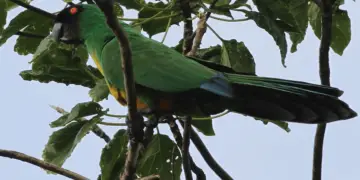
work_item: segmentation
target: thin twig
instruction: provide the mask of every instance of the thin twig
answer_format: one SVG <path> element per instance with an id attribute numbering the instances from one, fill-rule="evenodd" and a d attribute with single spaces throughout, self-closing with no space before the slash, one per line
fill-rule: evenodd
<path id="1" fill-rule="evenodd" d="M 206 32 L 207 28 L 207 24 L 206 23 L 209 18 L 211 14 L 211 11 L 208 11 L 204 17 L 204 15 L 200 16 L 199 21 L 197 24 L 197 28 L 195 32 L 191 36 L 192 45 L 191 50 L 187 53 L 185 54 L 188 56 L 195 56 L 196 53 L 199 48 L 202 41 L 203 37 Z M 218 0 L 214 0 L 211 4 L 209 8 L 209 9 L 213 9 Z"/>
<path id="2" fill-rule="evenodd" d="M 129 150 L 125 164 L 125 170 L 121 177 L 122 180 L 130 180 L 134 179 L 139 152 L 143 147 L 142 143 L 144 135 L 143 129 L 144 125 L 143 118 L 137 113 L 136 94 L 134 79 L 133 69 L 132 64 L 132 54 L 130 46 L 130 43 L 124 30 L 121 26 L 115 15 L 113 8 L 114 2 L 111 0 L 95 0 L 96 3 L 105 15 L 107 24 L 112 30 L 119 42 L 122 62 L 122 66 L 124 77 L 124 83 L 126 95 L 126 99 L 128 107 L 128 123 L 130 146 Z"/>
<path id="3" fill-rule="evenodd" d="M 319 53 L 319 73 L 322 85 L 330 86 L 330 75 L 329 56 L 329 52 L 331 43 L 332 25 L 332 0 L 322 0 L 321 6 L 322 12 L 322 33 L 320 46 Z M 322 166 L 323 148 L 324 138 L 326 130 L 326 123 L 323 124 L 319 124 L 317 127 L 314 141 L 313 170 L 313 175 L 312 180 L 322 180 Z"/>
<path id="4" fill-rule="evenodd" d="M 192 47 L 190 51 L 185 55 L 189 56 L 195 56 L 197 51 L 200 47 L 201 42 L 203 37 L 206 32 L 207 28 L 206 23 L 206 19 L 204 15 L 201 15 L 197 24 L 197 28 L 195 32 L 196 34 L 193 40 Z"/>
<path id="5" fill-rule="evenodd" d="M 183 139 L 181 133 L 177 124 L 176 123 L 174 118 L 172 117 L 168 117 L 167 120 L 169 121 L 167 121 L 169 125 L 171 131 L 177 144 L 177 146 L 181 148 L 183 145 Z M 192 155 L 189 155 L 190 167 L 191 165 L 191 170 L 195 173 L 196 177 L 197 180 L 205 180 L 206 178 L 206 176 L 202 169 L 197 166 L 191 156 Z"/>
<path id="6" fill-rule="evenodd" d="M 160 176 L 158 175 L 151 175 L 149 176 L 148 176 L 136 179 L 137 180 L 160 180 Z"/>
<path id="7" fill-rule="evenodd" d="M 183 167 L 186 180 L 192 180 L 192 176 L 190 162 L 190 155 L 189 151 L 191 132 L 191 122 L 192 120 L 191 116 L 186 116 L 184 119 L 184 123 L 183 138 L 182 153 Z"/>
<path id="8" fill-rule="evenodd" d="M 111 140 L 109 136 L 97 125 L 95 125 L 92 129 L 91 131 L 100 138 L 104 140 L 107 143 Z M 63 115 L 70 113 L 66 111 L 63 108 L 51 105 L 50 106 L 50 107 L 57 111 L 59 113 Z M 79 121 L 87 121 L 87 119 L 83 118 L 80 118 L 75 120 Z"/>
<path id="9" fill-rule="evenodd" d="M 24 2 L 20 0 L 9 0 L 12 2 L 29 10 L 39 14 L 44 15 L 44 16 L 49 18 L 54 19 L 56 18 L 56 15 L 52 14 L 48 12 L 33 6 Z"/>
<path id="10" fill-rule="evenodd" d="M 218 1 L 219 0 L 214 0 L 209 7 L 210 10 L 213 9 Z M 211 11 L 208 11 L 206 14 L 206 20 L 205 20 L 206 22 L 209 18 L 211 14 Z"/>
<path id="11" fill-rule="evenodd" d="M 187 54 L 191 49 L 192 47 L 193 37 L 192 39 L 193 29 L 191 17 L 191 13 L 192 11 L 190 5 L 190 0 L 180 0 L 180 5 L 184 19 L 184 25 L 183 40 L 184 38 L 183 45 L 183 54 Z"/>
<path id="12" fill-rule="evenodd" d="M 223 180 L 232 180 L 233 178 L 220 166 L 212 156 L 208 149 L 207 149 L 205 145 L 202 141 L 198 134 L 195 132 L 193 128 L 191 128 L 191 140 L 195 146 L 198 150 L 205 161 L 214 172 Z M 180 123 L 184 128 L 184 121 L 183 123 L 180 119 Z"/>
<path id="13" fill-rule="evenodd" d="M 16 33 L 14 34 L 17 35 L 30 38 L 31 38 L 43 39 L 47 36 L 41 35 L 30 33 L 19 31 Z"/>
<path id="14" fill-rule="evenodd" d="M 16 159 L 21 161 L 29 163 L 42 168 L 56 173 L 72 179 L 79 180 L 87 180 L 89 179 L 81 175 L 71 171 L 57 166 L 47 162 L 41 160 L 31 156 L 25 154 L 20 152 L 15 151 L 7 150 L 0 149 L 0 156 L 7 157 L 12 159 Z"/>

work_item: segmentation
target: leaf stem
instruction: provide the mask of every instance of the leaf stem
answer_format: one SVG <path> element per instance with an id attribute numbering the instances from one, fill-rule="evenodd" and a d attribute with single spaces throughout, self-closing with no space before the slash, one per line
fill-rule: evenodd
<path id="1" fill-rule="evenodd" d="M 212 27 L 207 24 L 206 24 L 209 29 L 213 32 L 216 37 L 222 41 L 224 41 L 223 37 L 222 39 L 221 37 Z"/>
<path id="2" fill-rule="evenodd" d="M 169 30 L 171 24 L 172 18 L 171 16 L 168 21 L 168 24 L 167 24 L 165 33 L 162 39 L 161 43 L 164 43 L 165 40 Z M 173 13 L 173 11 L 172 11 L 170 15 L 174 14 Z"/>
<path id="3" fill-rule="evenodd" d="M 150 18 L 146 18 L 145 20 L 140 22 L 133 25 L 133 27 L 141 25 L 155 19 L 157 17 L 162 14 L 165 10 L 169 9 L 173 6 L 174 2 L 173 0 L 169 5 L 162 10 L 157 13 L 151 17 Z M 173 17 L 174 15 L 173 16 L 169 15 L 168 17 Z M 163 17 L 167 18 L 166 16 Z"/>
<path id="4" fill-rule="evenodd" d="M 196 120 L 210 120 L 218 118 L 223 116 L 231 112 L 227 110 L 226 111 L 217 115 L 210 117 L 194 117 L 191 119 Z"/>
<path id="5" fill-rule="evenodd" d="M 118 115 L 106 113 L 102 114 L 109 117 L 121 118 L 119 119 L 123 118 L 126 118 L 128 116 L 126 115 Z"/>
<path id="6" fill-rule="evenodd" d="M 125 123 L 117 123 L 107 122 L 101 121 L 96 124 L 99 124 L 109 126 L 127 126 L 127 124 Z"/>
<path id="7" fill-rule="evenodd" d="M 8 150 L 0 149 L 0 156 L 18 160 L 29 163 L 42 168 L 56 173 L 62 175 L 71 179 L 80 180 L 87 180 L 89 179 L 81 175 L 66 169 L 59 167 L 55 165 L 36 158 L 25 154 L 20 152 Z"/>
<path id="8" fill-rule="evenodd" d="M 231 22 L 240 22 L 250 20 L 249 18 L 237 19 L 233 19 L 235 20 L 221 18 L 213 16 L 210 16 L 210 18 L 222 21 Z"/>
<path id="9" fill-rule="evenodd" d="M 149 17 L 153 19 L 151 20 L 159 20 L 169 18 L 174 17 L 180 14 L 178 13 L 173 13 L 171 16 L 171 14 L 169 15 L 157 17 Z M 150 18 L 118 18 L 119 20 L 128 21 L 143 21 L 148 19 Z"/>

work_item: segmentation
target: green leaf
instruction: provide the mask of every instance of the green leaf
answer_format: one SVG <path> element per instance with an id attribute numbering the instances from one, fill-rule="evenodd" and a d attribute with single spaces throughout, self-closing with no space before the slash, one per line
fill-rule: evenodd
<path id="1" fill-rule="evenodd" d="M 79 103 L 72 108 L 67 119 L 67 122 L 70 122 L 78 118 L 80 118 L 92 115 L 98 114 L 101 112 L 102 108 L 102 106 L 95 102 L 91 101 L 89 102 Z"/>
<path id="2" fill-rule="evenodd" d="M 160 175 L 161 179 L 167 179 L 180 180 L 182 161 L 180 152 L 175 142 L 174 142 L 166 135 L 160 134 L 156 134 L 158 135 L 154 135 L 151 141 L 142 156 L 139 162 L 137 173 L 142 177 L 149 175 L 156 174 Z M 172 179 L 174 175 L 175 179 Z"/>
<path id="3" fill-rule="evenodd" d="M 276 21 L 275 19 L 275 22 L 279 28 L 280 28 L 286 32 L 299 32 L 297 28 L 292 26 L 281 20 L 277 19 Z"/>
<path id="4" fill-rule="evenodd" d="M 351 37 L 351 22 L 349 17 L 347 11 L 338 9 L 333 16 L 332 35 L 332 40 L 331 47 L 336 54 L 342 55 L 345 49 L 348 45 L 350 43 Z"/>
<path id="5" fill-rule="evenodd" d="M 109 143 L 104 147 L 102 151 L 100 163 L 101 171 L 101 180 L 114 180 L 118 178 L 124 167 L 125 162 L 126 158 L 128 140 L 128 136 L 126 132 L 126 130 L 122 129 L 118 131 L 117 132 Z"/>
<path id="6" fill-rule="evenodd" d="M 53 127 L 58 127 L 67 125 L 69 123 L 74 120 L 79 119 L 86 116 L 93 115 L 100 113 L 102 108 L 98 103 L 94 102 L 87 102 L 83 103 L 79 103 L 75 106 L 74 106 L 70 112 L 71 113 L 67 113 L 60 117 L 56 120 L 50 123 L 50 127 L 55 128 Z"/>
<path id="7" fill-rule="evenodd" d="M 20 7 L 18 5 L 14 3 L 9 0 L 1 0 L 4 1 L 7 3 L 6 11 L 9 11 L 17 7 Z M 19 0 L 28 4 L 34 0 Z"/>
<path id="8" fill-rule="evenodd" d="M 92 128 L 97 123 L 102 120 L 98 117 L 94 117 L 89 121 L 73 122 L 69 124 L 63 128 L 57 131 L 53 132 L 48 141 L 43 152 L 42 156 L 45 161 L 61 167 L 65 161 L 71 154 L 77 145 L 82 139 Z"/>
<path id="9" fill-rule="evenodd" d="M 209 119 L 211 120 L 192 120 L 191 124 L 200 132 L 207 136 L 215 136 L 215 133 L 213 127 L 213 123 L 212 125 L 213 120 Z M 210 115 L 209 118 L 211 118 Z"/>
<path id="10" fill-rule="evenodd" d="M 253 0 L 254 3 L 258 9 L 260 13 L 266 15 L 270 18 L 275 19 L 279 18 L 281 20 L 294 27 L 298 28 L 299 31 L 302 32 L 307 29 L 306 28 L 307 20 L 306 14 L 308 9 L 308 0 Z"/>
<path id="11" fill-rule="evenodd" d="M 20 76 L 24 79 L 22 80 L 31 81 L 37 81 L 41 83 L 48 83 L 53 81 L 58 83 L 62 83 L 66 85 L 73 84 L 91 88 L 95 86 L 95 81 L 85 72 L 82 69 L 78 68 L 68 68 L 62 67 L 50 66 L 41 70 L 25 70 L 21 72 L 20 71 Z M 100 72 L 95 68 L 91 66 L 87 66 L 88 70 L 95 74 L 98 74 L 98 76 L 101 76 Z"/>
<path id="12" fill-rule="evenodd" d="M 16 17 L 11 20 L 9 24 L 3 32 L 3 33 L 0 39 L 0 46 L 4 44 L 8 39 L 14 35 L 19 31 L 24 28 L 28 31 L 35 34 L 47 36 L 49 34 L 51 26 L 52 20 L 36 13 L 29 10 L 25 10 L 17 15 Z M 19 37 L 17 42 L 18 46 L 14 48 L 20 54 L 24 54 L 24 55 L 30 52 L 34 52 L 39 44 L 41 40 L 33 38 L 21 37 Z M 28 52 L 19 47 L 23 47 L 18 43 L 25 43 L 29 49 Z M 25 42 L 28 40 L 30 42 Z"/>
<path id="13" fill-rule="evenodd" d="M 117 2 L 121 5 L 125 7 L 127 8 L 125 9 L 129 9 L 140 10 L 142 8 L 142 4 L 145 4 L 145 0 L 115 0 L 115 2 Z"/>
<path id="14" fill-rule="evenodd" d="M 247 14 L 246 14 L 248 18 L 253 19 L 258 26 L 259 27 L 265 30 L 272 36 L 279 48 L 280 49 L 281 59 L 282 64 L 285 65 L 285 60 L 287 52 L 287 44 L 285 35 L 284 30 L 280 29 L 277 25 L 275 21 L 267 16 L 261 13 L 255 12 L 251 11 L 253 12 L 247 12 Z"/>
<path id="15" fill-rule="evenodd" d="M 221 62 L 221 56 L 222 46 L 218 45 L 214 46 L 211 46 L 208 48 L 199 49 L 197 52 L 196 57 L 197 57 L 203 60 L 207 60 L 207 61 L 220 64 Z"/>
<path id="16" fill-rule="evenodd" d="M 69 123 L 71 123 L 67 121 L 68 117 L 69 117 L 69 113 L 68 113 L 66 114 L 65 114 L 60 117 L 56 120 L 50 123 L 50 127 L 53 128 L 64 126 L 68 124 Z"/>
<path id="17" fill-rule="evenodd" d="M 223 15 L 227 16 L 233 19 L 233 17 L 230 10 L 233 9 L 235 9 L 244 6 L 250 9 L 252 7 L 246 4 L 247 0 L 234 0 L 236 1 L 231 4 L 229 3 L 232 1 L 228 0 L 223 0 L 221 1 L 217 1 L 216 5 L 211 9 L 206 8 L 206 11 L 209 11 L 216 14 Z M 206 3 L 211 4 L 213 3 L 213 0 L 211 0 Z"/>
<path id="18" fill-rule="evenodd" d="M 170 17 L 167 18 L 153 19 L 143 24 L 142 25 L 142 29 L 151 37 L 156 34 L 167 31 L 166 30 L 166 28 L 169 21 Z M 169 5 L 162 2 L 159 2 L 155 3 L 149 2 L 146 6 L 151 7 L 154 9 L 149 8 L 145 8 L 140 11 L 139 10 L 138 18 L 150 18 L 162 11 L 164 9 Z M 182 17 L 179 13 L 179 15 L 172 17 L 171 17 L 171 21 L 170 26 L 174 24 L 178 25 L 182 20 Z M 164 10 L 161 15 L 157 16 L 159 17 L 163 17 L 171 15 L 171 11 L 167 10 Z"/>
<path id="19" fill-rule="evenodd" d="M 234 39 L 230 40 L 222 40 L 223 44 L 221 54 L 221 64 L 231 68 L 235 70 L 237 72 L 251 74 L 255 74 L 255 64 L 254 59 L 252 55 L 243 42 L 238 42 Z"/>
<path id="20" fill-rule="evenodd" d="M 107 98 L 109 94 L 109 89 L 106 83 L 105 79 L 101 79 L 97 81 L 95 87 L 92 88 L 89 92 L 89 94 L 93 101 L 98 102 L 99 102 Z"/>
<path id="21" fill-rule="evenodd" d="M 3 0 L 1 1 L 0 2 L 0 36 L 1 36 L 4 29 L 5 23 L 6 25 L 7 12 L 6 10 L 7 6 L 7 2 Z"/>
<path id="22" fill-rule="evenodd" d="M 306 17 L 308 9 L 308 0 L 254 0 L 254 3 L 257 7 L 260 13 L 262 13 L 274 20 L 278 18 L 293 27 L 297 29 L 297 33 L 289 33 L 291 39 L 293 43 L 291 48 L 291 52 L 295 52 L 297 49 L 297 45 L 303 41 L 306 31 L 308 24 L 308 18 Z"/>
<path id="23" fill-rule="evenodd" d="M 23 71 L 20 73 L 21 77 L 25 80 L 35 80 L 41 82 L 47 83 L 53 81 L 60 83 L 81 85 L 87 87 L 94 87 L 96 82 L 94 76 L 98 78 L 104 78 L 101 74 L 97 69 L 90 66 L 85 66 L 88 59 L 88 54 L 84 46 L 77 46 L 77 48 L 73 48 L 72 46 L 59 44 L 54 41 L 51 37 L 45 37 L 41 42 L 33 56 L 32 63 L 32 70 Z"/>
<path id="24" fill-rule="evenodd" d="M 351 23 L 347 11 L 338 9 L 333 15 L 332 30 L 332 36 L 331 47 L 334 52 L 340 55 L 342 55 L 345 49 L 348 45 L 351 39 Z M 322 29 L 321 22 L 322 21 L 320 8 L 315 4 L 311 2 L 309 6 L 308 17 L 309 15 L 309 21 L 312 28 L 316 36 L 320 39 L 321 37 L 321 33 Z"/>

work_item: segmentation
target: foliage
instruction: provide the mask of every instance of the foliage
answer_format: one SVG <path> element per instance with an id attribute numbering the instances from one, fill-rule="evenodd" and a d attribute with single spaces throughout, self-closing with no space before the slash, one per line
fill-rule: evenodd
<path id="1" fill-rule="evenodd" d="M 89 95 L 93 101 L 81 103 L 74 106 L 70 113 L 65 113 L 55 121 L 51 122 L 50 127 L 60 129 L 53 132 L 48 141 L 43 152 L 43 159 L 61 167 L 84 136 L 101 122 L 107 111 L 102 111 L 102 107 L 98 103 L 108 98 L 109 90 L 105 80 L 97 68 L 87 65 L 88 53 L 82 45 L 77 47 L 56 43 L 48 36 L 52 26 L 52 20 L 29 10 L 24 10 L 11 20 L 5 28 L 7 13 L 18 6 L 7 0 L 0 0 L 0 46 L 6 43 L 9 38 L 16 36 L 20 31 L 46 37 L 41 38 L 18 36 L 13 50 L 20 55 L 34 54 L 31 63 L 31 69 L 22 71 L 20 75 L 24 80 L 45 83 L 53 82 L 76 85 L 90 88 Z M 222 17 L 230 23 L 242 23 L 233 18 L 233 14 L 240 14 L 255 22 L 256 25 L 270 35 L 280 50 L 281 63 L 285 65 L 288 48 L 288 40 L 285 36 L 288 34 L 292 43 L 290 52 L 295 53 L 305 37 L 309 22 L 316 36 L 320 39 L 321 33 L 321 15 L 320 8 L 314 3 L 307 0 L 253 0 L 254 7 L 246 0 L 220 0 L 209 10 L 208 5 L 212 4 L 213 0 L 189 0 L 194 15 L 198 15 L 207 12 L 211 12 L 213 17 Z M 138 11 L 138 19 L 133 20 L 132 25 L 146 33 L 151 37 L 158 34 L 166 32 L 171 26 L 176 25 L 183 21 L 182 10 L 178 1 L 165 1 L 147 2 L 143 0 L 117 0 L 114 8 L 117 16 L 123 18 L 124 8 Z M 181 154 L 175 142 L 166 135 L 157 133 L 152 139 L 148 146 L 142 153 L 137 174 L 143 176 L 154 174 L 159 174 L 164 179 L 180 179 L 181 169 Z M 256 61 L 244 42 L 234 39 L 226 40 L 219 37 L 222 43 L 213 45 L 209 47 L 203 47 L 197 51 L 196 58 L 200 58 L 213 66 L 220 64 L 239 73 L 256 74 Z M 120 129 L 102 151 L 100 162 L 102 180 L 114 179 L 122 172 L 127 149 L 128 139 L 127 130 Z M 339 9 L 343 2 L 334 6 L 331 49 L 341 56 L 351 40 L 351 22 L 346 10 Z M 200 132 L 208 136 L 215 136 L 211 116 L 201 120 L 194 120 L 192 125 Z M 287 123 L 261 120 L 265 124 L 272 122 L 286 131 L 290 131 Z M 173 48 L 181 52 L 182 41 L 179 37 L 180 44 Z M 89 120 L 83 118 L 88 116 L 94 116 Z M 30 4 L 31 0 L 22 0 L 22 1 Z"/>

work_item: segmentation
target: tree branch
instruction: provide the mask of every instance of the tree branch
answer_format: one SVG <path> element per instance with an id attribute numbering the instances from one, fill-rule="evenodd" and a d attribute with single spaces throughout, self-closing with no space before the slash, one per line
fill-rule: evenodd
<path id="1" fill-rule="evenodd" d="M 321 0 L 322 10 L 322 33 L 320 46 L 319 53 L 319 73 L 322 85 L 330 86 L 330 75 L 329 56 L 329 52 L 331 43 L 332 23 L 332 0 Z M 322 180 L 322 167 L 323 147 L 324 139 L 326 128 L 326 123 L 324 124 L 319 124 L 317 127 L 314 143 L 313 167 L 313 175 L 312 180 Z"/>
<path id="2" fill-rule="evenodd" d="M 233 178 L 219 165 L 208 150 L 205 145 L 202 141 L 198 134 L 191 128 L 191 140 L 194 144 L 195 146 L 198 150 L 205 161 L 214 172 L 223 180 L 232 180 Z M 179 121 L 181 124 L 183 128 L 184 126 L 184 122 L 183 122 L 181 120 Z"/>
<path id="3" fill-rule="evenodd" d="M 112 30 L 117 38 L 119 42 L 121 54 L 122 63 L 122 67 L 124 75 L 124 82 L 127 102 L 128 108 L 128 124 L 129 134 L 130 146 L 127 158 L 125 164 L 125 170 L 121 177 L 122 180 L 130 180 L 134 179 L 134 175 L 136 171 L 136 165 L 140 150 L 143 146 L 142 145 L 144 134 L 143 127 L 144 129 L 144 124 L 142 116 L 137 113 L 136 96 L 133 71 L 132 64 L 132 53 L 130 47 L 130 43 L 125 32 L 119 23 L 113 11 L 113 3 L 115 3 L 111 0 L 95 0 L 96 3 L 105 15 L 107 24 Z"/>
<path id="4" fill-rule="evenodd" d="M 191 49 L 192 48 L 192 44 L 193 38 L 192 39 L 193 29 L 191 17 L 191 13 L 192 11 L 190 5 L 190 0 L 180 0 L 180 8 L 181 8 L 184 19 L 184 25 L 183 40 L 184 38 L 183 45 L 183 54 L 187 54 Z"/>
<path id="5" fill-rule="evenodd" d="M 17 35 L 25 37 L 34 38 L 41 39 L 43 39 L 47 36 L 41 35 L 30 33 L 19 31 L 16 33 L 14 34 Z"/>
<path id="6" fill-rule="evenodd" d="M 42 168 L 56 173 L 72 179 L 79 180 L 87 180 L 89 179 L 85 177 L 69 170 L 62 168 L 52 164 L 30 156 L 16 151 L 13 151 L 0 149 L 0 156 L 7 157 L 12 159 L 16 159 L 21 161 L 29 163 Z"/>
<path id="7" fill-rule="evenodd" d="M 184 125 L 183 136 L 182 153 L 183 167 L 186 180 L 192 180 L 192 176 L 190 162 L 190 155 L 189 151 L 191 132 L 191 125 L 192 117 L 190 116 L 186 116 L 184 119 Z"/>
<path id="8" fill-rule="evenodd" d="M 158 175 L 151 175 L 149 176 L 143 177 L 141 178 L 136 179 L 138 180 L 160 180 L 160 176 Z"/>
<path id="9" fill-rule="evenodd" d="M 207 27 L 206 23 L 209 18 L 211 14 L 211 11 L 208 11 L 205 16 L 201 16 L 198 23 L 197 24 L 197 28 L 195 32 L 191 36 L 192 45 L 191 50 L 185 55 L 190 56 L 195 56 L 197 51 L 200 47 L 201 42 L 204 35 L 206 33 Z M 209 9 L 213 9 L 218 0 L 214 0 L 210 6 Z"/>
<path id="10" fill-rule="evenodd" d="M 12 2 L 29 10 L 39 14 L 44 15 L 44 16 L 49 18 L 54 19 L 56 18 L 56 15 L 52 14 L 48 12 L 38 8 L 26 3 L 19 0 L 9 0 Z"/>
<path id="11" fill-rule="evenodd" d="M 183 145 L 183 139 L 178 126 L 176 123 L 174 118 L 170 116 L 170 117 L 167 118 L 170 129 L 173 135 L 178 147 L 181 148 Z M 189 157 L 189 158 L 191 169 L 196 175 L 196 179 L 199 180 L 205 180 L 206 178 L 206 176 L 202 169 L 197 166 L 191 156 L 190 154 Z"/>

